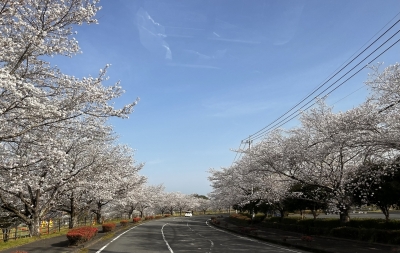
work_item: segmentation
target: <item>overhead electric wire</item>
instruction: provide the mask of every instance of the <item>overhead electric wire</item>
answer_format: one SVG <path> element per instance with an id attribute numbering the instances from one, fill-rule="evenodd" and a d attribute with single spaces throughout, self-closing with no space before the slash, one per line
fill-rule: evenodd
<path id="1" fill-rule="evenodd" d="M 365 85 L 360 86 L 358 89 L 357 89 L 352 92 L 341 98 L 335 102 L 330 105 L 332 105 L 336 104 L 346 98 L 357 92 L 365 87 Z"/>
<path id="2" fill-rule="evenodd" d="M 396 25 L 400 22 L 400 18 L 390 27 L 382 34 L 371 43 L 355 57 L 349 62 L 339 70 L 332 76 L 330 78 L 320 85 L 311 93 L 291 108 L 278 118 L 263 128 L 251 135 L 250 134 L 250 138 L 257 136 L 261 132 L 267 132 L 263 130 L 267 129 L 270 126 L 289 113 L 298 106 L 320 89 L 336 76 L 344 69 L 358 58 L 362 54 L 367 50 L 381 38 Z M 373 53 L 375 52 L 381 47 L 398 33 L 399 32 L 398 30 L 395 34 L 382 44 L 378 47 L 378 49 L 374 50 Z M 372 53 L 371 53 L 354 67 L 351 69 L 353 69 L 362 63 L 362 61 L 366 60 Z M 400 14 L 400 11 L 396 16 L 389 21 L 385 26 L 389 23 L 397 16 Z M 348 74 L 349 70 L 348 72 L 335 82 L 335 83 Z M 311 102 L 307 103 L 298 109 L 300 109 L 304 107 Z M 294 114 L 292 113 L 287 117 L 282 120 L 284 120 Z M 379 32 L 372 36 L 375 37 Z M 278 124 L 282 121 L 280 121 L 276 124 Z M 382 28 L 380 31 L 384 30 Z M 373 39 L 371 37 L 371 39 L 369 41 Z M 368 42 L 364 44 L 364 45 L 368 43 Z M 325 90 L 323 92 L 327 90 L 325 88 Z M 328 87 L 332 87 L 332 84 L 331 86 Z"/>
<path id="3" fill-rule="evenodd" d="M 359 51 L 364 48 L 357 56 L 353 57 L 357 52 L 350 56 L 348 60 L 335 70 L 333 75 L 329 79 L 325 81 L 316 88 L 307 96 L 291 108 L 278 118 L 263 128 L 251 135 L 247 138 L 242 140 L 231 166 L 236 162 L 239 153 L 239 160 L 243 154 L 240 151 L 241 147 L 245 140 L 252 141 L 260 138 L 261 137 L 265 137 L 267 133 L 284 125 L 290 121 L 298 117 L 302 112 L 298 112 L 300 110 L 315 100 L 312 100 L 303 105 L 294 112 L 289 115 L 282 120 L 275 124 L 277 121 L 289 113 L 309 98 L 320 89 L 341 72 L 359 57 L 374 44 L 392 29 L 396 25 L 400 22 L 400 19 L 398 20 L 392 25 L 383 33 L 365 48 L 364 47 L 366 45 L 383 30 L 389 24 L 400 14 L 399 12 L 387 23 L 369 40 L 357 51 Z M 363 67 L 353 74 L 340 84 L 323 96 L 327 96 L 337 89 L 369 65 L 379 57 L 386 52 L 400 41 L 400 39 L 394 43 L 387 48 L 372 60 Z M 348 74 L 379 49 L 396 35 L 400 32 L 399 30 L 376 49 L 366 57 L 350 70 L 348 71 L 332 84 L 322 91 L 316 97 L 320 95 L 326 91 Z M 363 88 L 363 86 L 358 89 L 347 95 L 334 103 L 335 104 Z M 307 110 L 316 104 L 316 101 L 312 104 L 301 111 Z M 353 59 L 344 66 L 343 65 L 351 59 Z M 292 115 L 297 112 L 297 114 L 293 116 Z M 274 124 L 271 128 L 270 126 L 273 124 Z"/>
<path id="4" fill-rule="evenodd" d="M 333 76 L 327 81 L 322 85 L 315 90 L 304 99 L 291 109 L 274 121 L 262 129 L 255 133 L 251 135 L 250 136 L 251 139 L 258 139 L 259 136 L 262 135 L 267 132 L 272 128 L 279 124 L 297 112 L 295 111 L 293 112 L 282 120 L 272 126 L 271 125 L 286 115 L 296 107 L 308 98 L 323 86 L 335 76 L 339 73 L 337 73 Z M 384 45 L 396 35 L 400 32 L 400 30 L 399 30 L 394 34 L 371 53 L 366 57 L 363 59 L 356 65 L 348 71 L 332 84 L 319 93 L 317 96 L 319 96 L 330 88 L 348 74 L 374 53 Z M 297 109 L 299 110 L 306 106 L 313 101 L 311 100 Z M 400 21 L 399 19 L 395 24 L 399 23 Z M 358 54 L 356 58 L 358 58 L 360 54 Z M 350 63 L 354 61 L 356 59 L 353 59 Z M 340 70 L 341 71 L 342 71 L 344 67 Z M 393 26 L 389 28 L 390 30 Z M 377 42 L 375 40 L 373 43 Z M 349 65 L 348 63 L 345 67 Z M 388 30 L 384 32 L 386 33 Z M 381 38 L 382 36 L 378 37 Z M 365 51 L 364 49 L 363 52 Z"/>
<path id="5" fill-rule="evenodd" d="M 235 162 L 239 152 L 240 152 L 241 147 L 243 143 L 244 142 L 241 142 L 237 151 L 235 151 L 236 153 L 235 157 L 231 165 L 231 168 Z"/>
<path id="6" fill-rule="evenodd" d="M 320 96 L 339 81 L 352 71 L 364 61 L 379 49 L 396 35 L 400 32 L 400 30 L 399 30 L 376 49 L 367 56 L 356 65 L 348 71 L 337 80 L 322 91 L 316 96 Z M 253 134 L 251 139 L 254 140 L 259 138 L 269 131 L 274 128 L 283 121 L 290 117 L 298 111 L 294 111 L 289 115 L 272 126 L 260 132 L 256 135 Z M 399 40 L 398 40 L 387 49 L 385 50 L 366 65 L 364 66 L 360 69 L 358 71 L 345 81 L 346 82 L 356 74 L 357 74 L 366 67 L 370 64 L 385 52 L 396 44 L 397 44 Z M 336 87 L 331 91 L 328 93 L 324 95 L 324 97 L 328 95 L 338 88 L 339 87 L 345 83 L 343 81 L 341 84 Z M 299 110 L 303 108 L 312 102 L 314 101 L 312 99 L 305 104 L 299 108 Z M 315 106 L 315 103 L 311 104 Z"/>
<path id="7" fill-rule="evenodd" d="M 294 119 L 302 113 L 295 111 L 283 120 L 288 119 L 281 124 L 280 125 L 276 125 L 280 123 L 284 120 L 280 121 L 272 127 L 262 133 L 258 134 L 257 136 L 253 136 L 253 140 L 259 139 L 261 137 L 265 136 L 266 133 L 276 129 L 284 125 L 290 121 Z M 364 66 L 357 71 L 340 84 L 326 94 L 324 95 L 326 96 L 330 94 L 345 83 L 356 75 L 360 72 L 366 67 L 368 66 L 374 61 L 400 41 L 400 39 L 399 39 L 373 59 Z M 316 104 L 316 102 L 315 102 L 303 110 L 304 111 L 308 110 L 310 108 Z M 290 118 L 290 116 L 291 116 L 296 113 L 297 112 L 297 114 Z M 309 101 L 306 105 L 310 103 L 312 101 Z"/>

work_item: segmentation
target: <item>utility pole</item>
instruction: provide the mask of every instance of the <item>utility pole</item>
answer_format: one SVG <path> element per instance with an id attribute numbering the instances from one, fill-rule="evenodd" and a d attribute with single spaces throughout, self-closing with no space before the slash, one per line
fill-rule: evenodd
<path id="1" fill-rule="evenodd" d="M 242 143 L 248 144 L 249 145 L 248 149 L 250 152 L 252 142 L 254 141 L 250 139 L 251 137 L 250 135 L 248 139 L 249 140 L 242 140 Z"/>
<path id="2" fill-rule="evenodd" d="M 249 156 L 250 154 L 251 145 L 253 141 L 252 139 L 251 141 L 251 136 L 249 136 L 248 140 L 242 140 L 242 144 L 243 143 L 250 145 L 248 147 Z M 252 220 L 254 220 L 255 216 L 255 212 L 254 207 L 253 205 L 252 214 Z M 253 185 L 251 187 L 251 197 L 253 197 L 254 192 Z"/>

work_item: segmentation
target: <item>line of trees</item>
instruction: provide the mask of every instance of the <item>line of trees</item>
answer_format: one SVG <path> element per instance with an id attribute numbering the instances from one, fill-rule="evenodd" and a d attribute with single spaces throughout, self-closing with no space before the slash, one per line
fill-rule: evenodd
<path id="1" fill-rule="evenodd" d="M 100 8 L 98 0 L 5 0 L 0 2 L 0 194 L 0 227 L 5 229 L 14 222 L 22 222 L 28 225 L 31 236 L 37 236 L 40 232 L 40 223 L 54 213 L 70 216 L 70 227 L 75 227 L 79 216 L 90 213 L 95 214 L 98 223 L 102 223 L 102 218 L 117 213 L 124 213 L 131 217 L 134 211 L 138 211 L 142 217 L 145 213 L 170 213 L 198 209 L 204 213 L 212 207 L 210 199 L 178 193 L 165 193 L 163 186 L 150 186 L 146 184 L 147 178 L 138 174 L 144 165 L 135 163 L 133 150 L 126 146 L 119 144 L 111 126 L 106 123 L 111 117 L 126 118 L 131 114 L 138 100 L 119 108 L 113 106 L 114 100 L 119 98 L 124 92 L 118 83 L 106 86 L 108 65 L 101 69 L 98 75 L 79 78 L 65 74 L 49 61 L 53 56 L 64 56 L 71 57 L 81 52 L 78 43 L 74 36 L 74 26 L 85 24 L 96 24 L 95 15 Z"/>
<path id="2" fill-rule="evenodd" d="M 52 66 L 48 60 L 53 56 L 65 56 L 70 57 L 81 52 L 78 43 L 74 37 L 73 25 L 98 23 L 94 17 L 99 8 L 97 0 L 45 0 L 5 0 L 0 2 L 0 103 L 0 206 L 3 214 L 28 224 L 31 235 L 38 235 L 40 223 L 50 211 L 61 210 L 70 214 L 72 227 L 78 213 L 87 208 L 98 214 L 100 220 L 102 206 L 119 197 L 121 192 L 137 187 L 145 182 L 145 178 L 137 174 L 143 166 L 135 164 L 131 148 L 118 144 L 111 126 L 105 124 L 110 117 L 126 118 L 132 111 L 137 100 L 118 109 L 113 106 L 111 101 L 123 95 L 123 91 L 119 83 L 109 86 L 105 86 L 108 65 L 95 77 L 78 78 L 64 74 L 58 67 Z"/>
<path id="3" fill-rule="evenodd" d="M 241 206 L 254 205 L 250 210 L 267 203 L 273 209 L 283 212 L 288 209 L 295 200 L 304 200 L 294 205 L 301 209 L 326 209 L 339 212 L 342 223 L 349 221 L 349 211 L 353 205 L 373 204 L 378 206 L 389 220 L 389 207 L 400 203 L 399 187 L 400 113 L 399 109 L 400 97 L 400 64 L 395 64 L 380 71 L 378 66 L 371 67 L 372 71 L 367 82 L 371 93 L 364 103 L 348 111 L 334 113 L 332 107 L 327 106 L 323 99 L 319 99 L 315 107 L 301 114 L 299 126 L 290 130 L 278 129 L 271 132 L 261 141 L 247 150 L 240 150 L 243 154 L 242 158 L 230 167 L 219 170 L 211 169 L 209 178 L 213 188 L 213 196 L 222 200 L 228 204 Z"/>

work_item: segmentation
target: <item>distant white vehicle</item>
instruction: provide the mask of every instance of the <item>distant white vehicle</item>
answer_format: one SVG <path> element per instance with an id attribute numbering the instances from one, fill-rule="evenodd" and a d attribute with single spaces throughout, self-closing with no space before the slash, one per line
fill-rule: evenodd
<path id="1" fill-rule="evenodd" d="M 188 211 L 186 212 L 185 213 L 185 217 L 192 217 L 192 212 Z"/>

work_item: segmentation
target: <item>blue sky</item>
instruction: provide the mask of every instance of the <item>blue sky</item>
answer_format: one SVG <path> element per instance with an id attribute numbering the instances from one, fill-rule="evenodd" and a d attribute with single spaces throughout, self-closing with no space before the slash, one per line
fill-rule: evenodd
<path id="1" fill-rule="evenodd" d="M 231 150 L 239 147 L 240 141 L 267 125 L 312 91 L 344 63 L 392 19 L 400 9 L 400 0 L 327 0 L 323 1 L 315 0 L 268 1 L 264 0 L 170 0 L 166 1 L 148 0 L 104 0 L 99 4 L 104 7 L 97 15 L 100 24 L 76 27 L 78 40 L 83 53 L 70 59 L 57 57 L 52 60 L 66 73 L 80 77 L 96 74 L 106 64 L 111 64 L 109 85 L 119 80 L 126 91 L 123 97 L 114 102 L 118 106 L 131 102 L 137 97 L 141 99 L 130 119 L 114 119 L 110 121 L 120 138 L 120 142 L 135 148 L 137 161 L 147 163 L 141 173 L 149 178 L 149 184 L 164 184 L 166 191 L 205 194 L 211 191 L 207 177 L 207 169 L 230 166 L 235 156 Z M 364 70 L 328 97 L 327 102 L 334 105 L 337 110 L 350 109 L 364 100 L 368 93 L 363 84 L 367 77 L 368 70 Z M 376 61 L 392 64 L 399 60 L 400 45 L 396 45 Z M 294 120 L 287 124 L 285 128 L 295 126 L 298 122 Z M 356 90 L 359 90 L 339 102 L 334 103 Z"/>

